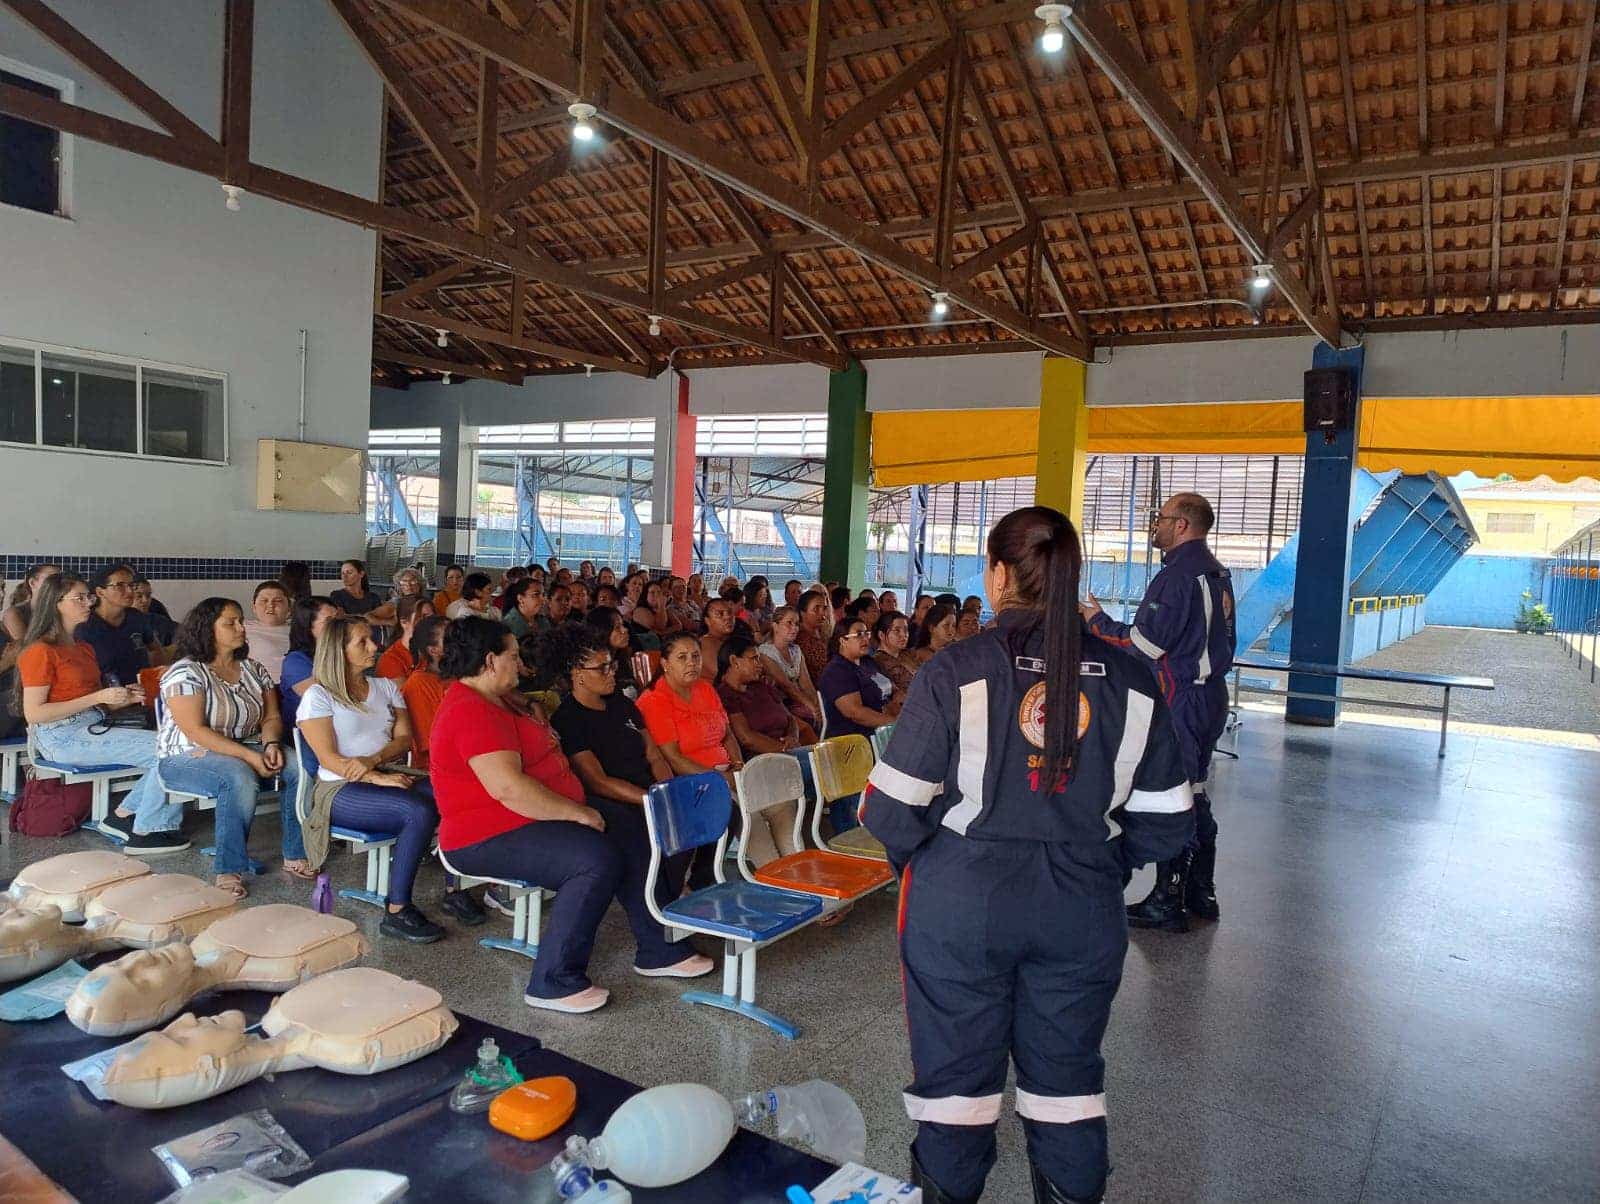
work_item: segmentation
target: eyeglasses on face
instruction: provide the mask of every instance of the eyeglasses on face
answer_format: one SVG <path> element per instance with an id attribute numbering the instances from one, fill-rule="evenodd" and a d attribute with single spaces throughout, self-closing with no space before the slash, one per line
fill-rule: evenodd
<path id="1" fill-rule="evenodd" d="M 608 660 L 603 663 L 597 664 L 588 664 L 580 665 L 579 669 L 583 671 L 600 673 L 608 676 L 616 674 L 617 669 L 616 664 L 612 661 Z"/>

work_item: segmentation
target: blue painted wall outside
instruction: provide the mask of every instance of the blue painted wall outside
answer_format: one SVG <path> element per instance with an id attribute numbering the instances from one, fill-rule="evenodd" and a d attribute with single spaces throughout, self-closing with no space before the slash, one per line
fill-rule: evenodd
<path id="1" fill-rule="evenodd" d="M 1434 625 L 1511 629 L 1524 590 L 1530 591 L 1536 601 L 1542 596 L 1547 559 L 1540 557 L 1508 557 L 1469 554 L 1460 559 L 1427 596 L 1427 622 Z"/>

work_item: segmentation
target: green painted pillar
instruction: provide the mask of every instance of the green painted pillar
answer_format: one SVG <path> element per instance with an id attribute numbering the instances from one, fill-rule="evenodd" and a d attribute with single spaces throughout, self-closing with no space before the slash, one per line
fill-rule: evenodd
<path id="1" fill-rule="evenodd" d="M 819 578 L 823 581 L 837 580 L 858 592 L 865 580 L 868 526 L 869 420 L 866 405 L 867 374 L 859 361 L 852 360 L 844 370 L 829 373 L 827 455 L 824 480 L 823 514 Z"/>

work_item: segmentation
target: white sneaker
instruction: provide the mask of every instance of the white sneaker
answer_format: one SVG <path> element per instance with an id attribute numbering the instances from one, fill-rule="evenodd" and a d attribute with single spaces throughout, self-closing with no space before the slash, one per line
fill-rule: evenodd
<path id="1" fill-rule="evenodd" d="M 510 896 L 508 889 L 495 885 L 490 885 L 485 889 L 482 899 L 483 905 L 508 917 L 515 917 L 515 902 Z M 505 891 L 504 897 L 500 892 Z"/>
<path id="2" fill-rule="evenodd" d="M 694 978 L 700 977 L 712 971 L 715 967 L 713 960 L 700 954 L 693 954 L 678 963 L 664 967 L 650 969 L 635 967 L 635 973 L 647 977 Z"/>
<path id="3" fill-rule="evenodd" d="M 592 986 L 582 991 L 557 999 L 547 999 L 529 994 L 524 997 L 526 1005 L 535 1008 L 570 1014 L 581 1014 L 594 1011 L 604 1006 L 609 1001 L 609 991 L 603 988 Z"/>

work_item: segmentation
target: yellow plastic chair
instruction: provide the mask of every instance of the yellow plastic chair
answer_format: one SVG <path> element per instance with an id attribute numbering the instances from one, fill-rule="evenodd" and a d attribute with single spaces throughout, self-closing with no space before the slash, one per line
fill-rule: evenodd
<path id="1" fill-rule="evenodd" d="M 830 803 L 859 794 L 863 791 L 874 762 L 871 746 L 865 736 L 854 734 L 823 740 L 811 749 L 811 766 L 817 804 L 812 813 L 812 838 L 817 847 L 856 857 L 887 862 L 887 854 L 881 842 L 862 826 L 855 826 L 825 841 L 821 831 L 822 814 Z"/>

